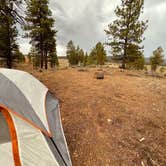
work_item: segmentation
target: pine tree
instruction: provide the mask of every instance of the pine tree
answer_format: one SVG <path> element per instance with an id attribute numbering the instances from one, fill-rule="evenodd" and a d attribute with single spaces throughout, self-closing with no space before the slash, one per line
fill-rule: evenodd
<path id="1" fill-rule="evenodd" d="M 51 16 L 52 16 L 52 14 L 48 6 L 48 0 L 30 0 L 27 4 L 27 15 L 26 20 L 28 24 L 29 25 L 25 26 L 25 31 L 26 29 L 28 33 L 28 37 L 32 38 L 31 39 L 31 43 L 35 46 L 37 51 L 38 51 L 40 62 L 40 66 L 42 69 L 45 65 L 45 69 L 47 69 L 49 60 L 47 59 L 51 56 L 49 54 L 56 56 L 56 41 L 55 38 L 56 32 L 54 29 L 53 31 L 54 21 Z M 54 48 L 54 52 L 53 50 L 52 42 L 54 42 L 53 45 L 55 46 Z"/>
<path id="2" fill-rule="evenodd" d="M 8 16 L 5 14 L 9 14 L 7 15 L 12 18 L 15 22 L 23 24 L 22 23 L 24 22 L 23 18 L 19 13 L 18 11 L 20 10 L 20 7 L 23 1 L 24 0 L 1 0 L 0 5 L 0 16 Z"/>
<path id="3" fill-rule="evenodd" d="M 17 34 L 16 23 L 17 23 L 19 19 L 18 20 L 19 15 L 15 6 L 16 4 L 19 5 L 21 1 L 11 0 L 3 0 L 0 5 L 0 54 L 2 61 L 6 64 L 5 66 L 9 68 L 12 68 L 14 60 L 14 50 L 18 48 L 16 41 Z"/>
<path id="4" fill-rule="evenodd" d="M 96 50 L 97 49 L 93 48 L 88 57 L 88 65 L 92 65 L 93 64 L 97 65 L 97 61 L 96 58 L 97 60 L 96 55 Z"/>
<path id="5" fill-rule="evenodd" d="M 73 42 L 74 41 L 69 41 L 67 45 L 67 49 L 66 53 L 68 61 L 69 61 L 70 65 L 84 65 L 84 59 L 85 55 L 84 54 L 84 50 L 79 47 L 78 45 L 76 48 Z"/>
<path id="6" fill-rule="evenodd" d="M 49 68 L 48 67 L 48 62 L 50 62 L 51 69 L 52 68 L 53 68 L 57 65 L 59 65 L 58 58 L 57 59 L 56 43 L 55 36 L 57 32 L 58 31 L 56 31 L 50 28 L 53 26 L 54 20 L 52 19 L 51 21 L 51 19 L 47 22 L 46 20 L 45 25 L 45 35 L 44 39 L 45 37 L 44 46 L 44 55 L 45 69 Z"/>
<path id="7" fill-rule="evenodd" d="M 38 51 L 36 50 L 35 46 L 32 45 L 31 49 L 29 55 L 28 53 L 29 62 L 32 63 L 34 68 L 37 69 L 39 66 L 40 68 L 40 60 L 38 55 Z"/>
<path id="8" fill-rule="evenodd" d="M 106 56 L 106 52 L 102 43 L 100 42 L 96 44 L 95 49 L 94 47 L 90 54 L 89 58 L 88 62 L 89 60 L 89 64 L 104 65 L 107 58 Z"/>
<path id="9" fill-rule="evenodd" d="M 57 55 L 56 46 L 56 42 L 55 38 L 52 38 L 52 40 L 50 40 L 49 44 L 48 48 L 49 46 L 49 60 L 51 68 L 56 68 L 54 67 L 59 65 L 59 63 Z"/>
<path id="10" fill-rule="evenodd" d="M 153 50 L 153 55 L 150 59 L 151 67 L 152 71 L 156 71 L 158 66 L 162 64 L 164 61 L 164 51 L 162 47 L 158 47 L 154 52 Z"/>
<path id="11" fill-rule="evenodd" d="M 88 62 L 88 53 L 86 52 L 84 56 L 83 65 L 83 66 L 87 66 Z"/>
<path id="12" fill-rule="evenodd" d="M 96 49 L 96 55 L 97 65 L 104 65 L 107 58 L 106 56 L 106 52 L 102 43 L 100 41 L 98 44 L 97 42 Z"/>
<path id="13" fill-rule="evenodd" d="M 109 39 L 108 45 L 111 46 L 113 56 L 118 56 L 121 60 L 122 58 L 122 68 L 126 68 L 126 63 L 130 63 L 132 61 L 130 61 L 132 58 L 134 64 L 136 60 L 142 57 L 143 48 L 144 47 L 140 46 L 141 42 L 145 39 L 142 36 L 147 27 L 147 21 L 140 21 L 140 16 L 143 11 L 144 0 L 121 0 L 121 6 L 118 6 L 115 11 L 116 16 L 118 17 L 113 23 L 108 26 L 108 30 L 105 30 L 107 35 L 108 35 Z"/>
<path id="14" fill-rule="evenodd" d="M 67 50 L 66 54 L 70 64 L 73 65 L 77 65 L 78 63 L 78 59 L 75 46 L 74 47 L 73 41 L 69 41 L 67 45 Z"/>
<path id="15" fill-rule="evenodd" d="M 83 64 L 84 60 L 84 55 L 85 57 L 83 49 L 79 49 L 79 54 L 78 52 L 79 59 L 79 63 L 82 64 Z"/>
<path id="16" fill-rule="evenodd" d="M 15 48 L 13 53 L 14 55 L 14 61 L 17 63 L 24 63 L 25 61 L 25 57 L 21 51 L 20 50 L 18 46 L 17 48 Z"/>

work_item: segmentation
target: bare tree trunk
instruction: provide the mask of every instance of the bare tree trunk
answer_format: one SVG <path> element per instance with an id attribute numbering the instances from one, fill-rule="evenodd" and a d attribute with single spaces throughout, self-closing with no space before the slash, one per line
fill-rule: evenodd
<path id="1" fill-rule="evenodd" d="M 10 33 L 10 26 L 8 21 L 7 25 L 8 35 L 7 34 L 8 45 L 8 49 L 6 55 L 7 53 L 6 58 L 6 62 L 7 68 L 11 69 L 12 67 L 12 55 L 11 46 Z"/>
<path id="2" fill-rule="evenodd" d="M 40 38 L 40 68 L 43 69 L 44 63 L 44 55 L 43 42 L 43 38 L 41 33 Z"/>
<path id="3" fill-rule="evenodd" d="M 41 50 L 41 58 L 40 65 L 41 69 L 43 69 L 44 63 L 44 59 L 43 50 Z"/>
<path id="4" fill-rule="evenodd" d="M 10 50 L 9 50 L 7 54 L 7 61 L 6 59 L 7 68 L 11 69 L 12 67 L 12 54 Z"/>
<path id="5" fill-rule="evenodd" d="M 124 53 L 122 61 L 122 68 L 125 69 L 126 69 L 126 65 L 127 51 L 127 45 L 128 41 L 127 36 L 126 36 L 124 48 Z"/>
<path id="6" fill-rule="evenodd" d="M 45 68 L 47 71 L 48 67 L 48 60 L 47 55 L 47 51 L 45 51 L 45 56 L 44 54 L 45 62 Z"/>

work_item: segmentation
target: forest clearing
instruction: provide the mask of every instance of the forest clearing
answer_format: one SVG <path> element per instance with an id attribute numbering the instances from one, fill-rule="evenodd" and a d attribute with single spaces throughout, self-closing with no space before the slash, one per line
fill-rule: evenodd
<path id="1" fill-rule="evenodd" d="M 166 54 L 165 25 L 166 11 L 166 0 L 156 0 L 92 0 L 72 0 L 68 1 L 50 0 L 1 0 L 0 7 L 0 128 L 0 166 L 166 166 Z"/>
<path id="2" fill-rule="evenodd" d="M 132 71 L 128 71 L 120 72 L 119 69 L 105 69 L 105 80 L 98 80 L 94 78 L 94 74 L 97 69 L 89 68 L 83 72 L 78 71 L 78 68 L 72 68 L 53 71 L 45 71 L 41 72 L 33 71 L 24 67 L 24 69 L 28 70 L 41 81 L 48 86 L 60 102 L 62 121 L 72 160 L 74 166 L 82 165 L 83 166 L 110 166 L 129 165 L 158 165 L 162 166 L 166 165 L 166 144 L 165 140 L 166 134 L 166 116 L 165 112 L 166 108 L 166 78 L 157 78 L 144 75 L 142 72 Z"/>

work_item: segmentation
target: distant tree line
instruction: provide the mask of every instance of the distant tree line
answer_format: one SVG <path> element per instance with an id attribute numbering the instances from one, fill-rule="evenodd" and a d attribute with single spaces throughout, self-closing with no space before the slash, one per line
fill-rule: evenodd
<path id="1" fill-rule="evenodd" d="M 20 15 L 21 6 L 23 2 L 22 0 L 2 0 L 0 4 L 0 63 L 9 68 L 12 68 L 14 63 L 23 62 L 25 59 L 24 55 L 19 51 L 19 47 L 16 41 L 18 35 L 17 24 L 21 24 L 26 32 L 26 37 L 31 38 L 32 49 L 33 51 L 29 54 L 29 58 L 34 60 L 32 62 L 34 66 L 47 69 L 49 64 L 53 68 L 58 65 L 58 61 L 56 49 L 56 35 L 57 31 L 54 28 L 54 19 L 52 18 L 52 14 L 48 6 L 49 0 L 43 0 L 42 1 L 36 0 L 32 0 L 26 1 L 27 5 L 26 15 L 24 19 Z"/>
<path id="2" fill-rule="evenodd" d="M 144 50 L 144 46 L 141 44 L 145 39 L 143 35 L 148 26 L 148 21 L 141 20 L 140 17 L 143 12 L 144 0 L 139 1 L 137 0 L 121 0 L 121 5 L 116 7 L 115 12 L 117 19 L 113 23 L 109 24 L 108 29 L 105 31 L 108 37 L 108 42 L 105 44 L 111 47 L 112 56 L 114 60 L 122 63 L 120 67 L 124 69 L 135 69 L 140 70 L 144 69 L 145 65 L 145 59 L 143 54 Z M 107 59 L 106 50 L 105 52 L 104 46 L 101 42 L 97 43 L 95 47 L 91 51 L 90 53 L 85 55 L 82 49 L 75 47 L 72 41 L 70 41 L 67 46 L 67 58 L 69 59 L 69 63 L 73 65 L 77 65 L 81 63 L 85 65 L 95 64 L 96 65 L 104 65 Z M 156 71 L 158 66 L 163 64 L 164 60 L 163 49 L 160 47 L 154 51 L 153 55 L 150 59 L 150 63 L 152 71 Z"/>
<path id="3" fill-rule="evenodd" d="M 81 50 L 79 46 L 75 47 L 74 43 L 72 42 L 74 41 L 69 41 L 67 45 L 67 50 L 66 54 L 69 61 L 70 65 L 80 65 L 84 66 L 89 65 L 104 65 L 107 59 L 106 52 L 102 43 L 101 42 L 97 43 L 95 47 L 92 50 L 88 56 L 88 54 L 87 52 L 85 53 L 82 48 Z"/>
<path id="4" fill-rule="evenodd" d="M 21 63 L 25 61 L 25 57 L 20 51 L 18 43 L 17 44 L 18 30 L 17 25 L 20 24 L 23 28 L 26 33 L 25 37 L 31 38 L 30 43 L 32 47 L 28 57 L 33 66 L 37 68 L 43 68 L 47 69 L 49 65 L 52 69 L 59 64 L 58 61 L 56 46 L 56 36 L 57 32 L 54 27 L 55 21 L 52 17 L 51 9 L 50 11 L 49 6 L 49 0 L 1 0 L 0 5 L 0 64 L 8 68 L 12 68 L 14 64 Z M 140 16 L 143 12 L 144 0 L 121 0 L 121 4 L 115 9 L 115 13 L 117 17 L 108 27 L 105 31 L 108 38 L 108 42 L 104 44 L 100 42 L 93 48 L 89 54 L 79 47 L 74 45 L 71 40 L 67 45 L 67 57 L 71 65 L 104 65 L 107 59 L 105 48 L 105 44 L 109 46 L 111 49 L 112 54 L 115 60 L 118 60 L 122 63 L 120 67 L 126 69 L 124 68 L 135 69 L 144 69 L 145 62 L 144 53 L 144 47 L 142 43 L 145 39 L 143 35 L 148 26 L 148 20 L 141 20 Z M 160 47 L 152 53 L 153 55 L 150 60 L 151 68 L 155 71 L 159 65 L 163 64 L 164 58 L 163 54 L 164 50 Z M 23 18 L 20 13 L 20 10 L 24 10 L 24 6 L 26 6 L 25 17 Z M 23 2 L 27 4 L 23 5 L 22 6 Z"/>

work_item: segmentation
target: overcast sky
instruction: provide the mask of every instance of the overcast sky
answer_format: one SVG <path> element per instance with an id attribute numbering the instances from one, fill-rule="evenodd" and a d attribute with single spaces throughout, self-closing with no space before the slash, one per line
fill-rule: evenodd
<path id="1" fill-rule="evenodd" d="M 66 45 L 69 40 L 73 40 L 76 45 L 78 45 L 85 50 L 89 52 L 96 43 L 100 41 L 105 42 L 107 38 L 103 29 L 107 29 L 109 23 L 111 23 L 115 18 L 114 10 L 121 0 L 50 0 L 50 7 L 52 11 L 54 19 L 56 20 L 55 26 L 58 31 L 57 36 L 57 48 L 58 56 L 64 56 L 66 51 Z M 164 47 L 166 57 L 166 0 L 145 0 L 145 5 L 144 12 L 142 18 L 146 20 L 147 18 L 149 21 L 148 28 L 145 33 L 146 40 L 144 41 L 145 51 L 144 53 L 146 57 L 151 56 L 153 50 L 160 46 Z M 18 39 L 21 46 L 21 51 L 24 53 L 29 53 L 30 46 L 27 39 Z"/>

